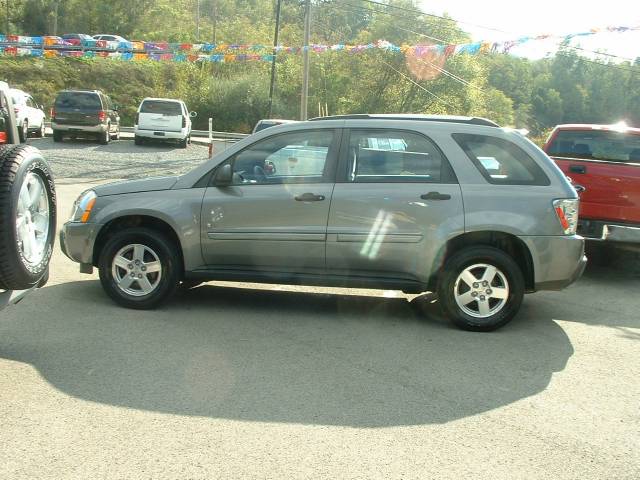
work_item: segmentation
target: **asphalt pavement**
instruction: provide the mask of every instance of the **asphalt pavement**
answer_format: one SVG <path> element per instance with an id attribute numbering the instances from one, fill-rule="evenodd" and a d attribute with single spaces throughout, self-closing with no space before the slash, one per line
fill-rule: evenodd
<path id="1" fill-rule="evenodd" d="M 433 296 L 406 296 L 399 292 L 211 283 L 179 295 L 158 311 L 132 311 L 116 306 L 104 295 L 96 275 L 83 275 L 56 247 L 49 284 L 0 314 L 0 479 L 174 478 L 322 478 L 635 479 L 640 478 L 640 266 L 637 254 L 598 249 L 582 280 L 565 291 L 527 295 L 520 315 L 502 330 L 488 334 L 464 332 L 451 327 L 440 315 Z M 63 222 L 77 194 L 108 175 L 65 177 L 62 165 L 68 155 L 52 152 L 53 144 L 43 150 L 58 171 L 59 217 Z M 171 160 L 172 152 L 150 153 L 148 164 Z M 73 153 L 89 162 L 96 151 Z M 119 164 L 112 177 L 129 178 Z"/>

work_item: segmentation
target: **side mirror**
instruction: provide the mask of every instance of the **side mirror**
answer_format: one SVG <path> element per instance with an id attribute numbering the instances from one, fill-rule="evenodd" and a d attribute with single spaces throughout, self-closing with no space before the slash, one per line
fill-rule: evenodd
<path id="1" fill-rule="evenodd" d="M 231 184 L 233 177 L 231 164 L 227 163 L 217 170 L 215 177 L 215 186 L 227 186 Z"/>
<path id="2" fill-rule="evenodd" d="M 119 106 L 118 105 L 114 105 L 113 108 L 113 110 L 117 112 L 119 110 Z"/>
<path id="3" fill-rule="evenodd" d="M 44 111 L 44 105 L 41 104 L 39 105 L 38 106 L 39 109 Z"/>
<path id="4" fill-rule="evenodd" d="M 189 114 L 189 116 L 193 118 L 196 117 L 197 117 L 198 113 L 195 111 L 191 111 Z"/>

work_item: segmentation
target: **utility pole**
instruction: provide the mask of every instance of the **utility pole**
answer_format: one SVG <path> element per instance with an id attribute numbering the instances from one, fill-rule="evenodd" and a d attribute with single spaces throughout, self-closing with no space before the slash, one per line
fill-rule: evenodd
<path id="1" fill-rule="evenodd" d="M 212 17 L 212 43 L 215 44 L 217 43 L 217 0 L 212 0 L 212 13 L 211 11 Z"/>
<path id="2" fill-rule="evenodd" d="M 200 43 L 200 0 L 196 0 L 196 42 Z"/>
<path id="3" fill-rule="evenodd" d="M 309 51 L 311 10 L 310 7 L 310 0 L 305 0 L 304 34 L 303 61 L 303 75 L 301 99 L 301 112 L 300 116 L 302 121 L 307 120 L 308 117 L 307 112 L 308 92 L 309 82 Z"/>
<path id="4" fill-rule="evenodd" d="M 272 62 L 271 69 L 271 75 L 269 95 L 269 101 L 268 114 L 267 118 L 272 118 L 273 97 L 274 93 L 275 86 L 276 64 L 276 55 L 277 57 L 276 47 L 278 46 L 279 38 L 279 29 L 281 6 L 281 0 L 276 0 L 275 28 L 274 39 L 274 45 Z"/>
<path id="5" fill-rule="evenodd" d="M 54 7 L 53 26 L 53 30 L 52 34 L 53 36 L 57 36 L 58 24 L 58 14 L 59 0 L 54 1 Z M 8 0 L 7 0 L 7 4 L 8 4 Z"/>

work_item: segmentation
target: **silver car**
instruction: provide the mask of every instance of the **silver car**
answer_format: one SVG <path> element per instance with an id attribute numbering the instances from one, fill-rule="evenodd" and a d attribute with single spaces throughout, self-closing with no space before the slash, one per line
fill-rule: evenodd
<path id="1" fill-rule="evenodd" d="M 89 273 L 98 266 L 102 285 L 109 296 L 127 308 L 149 309 L 167 299 L 182 282 L 186 286 L 212 280 L 394 289 L 409 293 L 436 292 L 443 311 L 460 328 L 490 331 L 510 321 L 520 309 L 524 293 L 563 289 L 578 278 L 586 265 L 583 238 L 576 235 L 578 196 L 564 175 L 544 153 L 522 135 L 481 118 L 402 115 L 353 115 L 324 118 L 274 127 L 252 135 L 184 176 L 139 180 L 100 186 L 83 193 L 76 202 L 72 216 L 61 232 L 61 246 L 68 257 L 81 264 L 80 272 Z"/>

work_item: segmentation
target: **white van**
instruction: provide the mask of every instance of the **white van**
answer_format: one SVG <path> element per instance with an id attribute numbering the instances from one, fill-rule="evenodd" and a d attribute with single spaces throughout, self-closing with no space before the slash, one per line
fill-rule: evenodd
<path id="1" fill-rule="evenodd" d="M 35 133 L 37 137 L 44 137 L 45 133 L 45 123 L 46 115 L 42 106 L 37 104 L 31 95 L 19 89 L 10 89 L 10 93 L 12 97 L 19 135 L 21 142 L 26 142 L 29 133 Z"/>
<path id="2" fill-rule="evenodd" d="M 141 103 L 136 114 L 134 129 L 135 145 L 141 145 L 147 139 L 177 141 L 181 148 L 186 148 L 190 140 L 192 126 L 191 117 L 197 116 L 196 112 L 189 112 L 184 102 L 176 99 L 158 98 L 145 98 Z"/>

